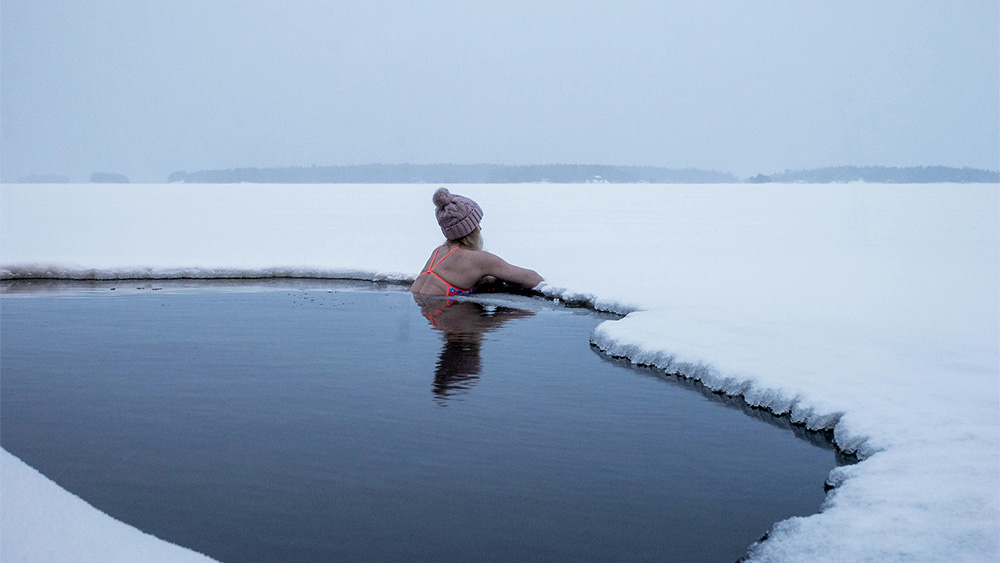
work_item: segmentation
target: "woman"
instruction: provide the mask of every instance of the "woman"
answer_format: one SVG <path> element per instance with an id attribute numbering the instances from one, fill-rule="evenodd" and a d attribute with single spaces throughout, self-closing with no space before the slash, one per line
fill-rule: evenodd
<path id="1" fill-rule="evenodd" d="M 411 287 L 413 294 L 451 296 L 471 293 L 480 283 L 491 283 L 498 280 L 527 288 L 533 288 L 542 282 L 543 278 L 533 270 L 513 266 L 497 256 L 482 250 L 481 230 L 479 224 L 483 216 L 482 209 L 471 199 L 450 193 L 446 188 L 439 188 L 433 195 L 437 220 L 447 241 L 436 249 Z"/>

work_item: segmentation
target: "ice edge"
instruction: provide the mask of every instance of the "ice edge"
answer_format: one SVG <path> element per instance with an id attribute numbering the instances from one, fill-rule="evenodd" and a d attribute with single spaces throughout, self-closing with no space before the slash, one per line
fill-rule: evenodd
<path id="1" fill-rule="evenodd" d="M 832 433 L 833 444 L 839 453 L 859 462 L 881 450 L 871 447 L 868 437 L 849 433 L 840 423 L 843 412 L 821 412 L 797 396 L 789 397 L 776 389 L 761 387 L 752 378 L 728 376 L 709 363 L 681 361 L 675 355 L 663 350 L 656 350 L 620 340 L 608 334 L 606 329 L 608 325 L 619 320 L 609 320 L 598 325 L 590 335 L 590 343 L 603 353 L 616 358 L 623 358 L 639 366 L 652 367 L 663 370 L 665 374 L 696 381 L 714 392 L 741 399 L 750 407 L 762 409 L 776 416 L 787 416 L 791 424 L 803 427 L 811 431 Z M 832 469 L 825 480 L 826 499 L 816 514 L 808 516 L 799 516 L 775 522 L 760 539 L 748 546 L 746 553 L 737 563 L 752 561 L 763 544 L 786 523 L 821 514 L 827 509 L 837 490 L 852 474 L 846 466 L 837 466 Z M 592 303 L 592 309 L 609 310 Z"/>
<path id="2" fill-rule="evenodd" d="M 712 391 L 733 398 L 739 398 L 752 408 L 758 408 L 780 417 L 787 416 L 791 424 L 803 427 L 811 431 L 832 433 L 833 444 L 839 453 L 860 462 L 881 450 L 872 446 L 867 436 L 850 433 L 841 423 L 843 412 L 822 412 L 798 396 L 791 397 L 775 389 L 762 387 L 751 378 L 726 375 L 710 363 L 682 361 L 676 355 L 664 350 L 647 348 L 640 345 L 620 340 L 608 334 L 607 327 L 618 320 L 609 320 L 598 325 L 590 335 L 590 343 L 603 353 L 616 358 L 623 358 L 636 365 L 661 369 L 666 374 L 696 381 Z M 642 309 L 631 304 L 602 300 L 590 294 L 569 293 L 564 289 L 542 285 L 539 289 L 544 295 L 572 306 L 580 306 L 599 311 L 615 313 L 623 317 Z M 844 465 L 831 469 L 824 483 L 827 495 L 824 503 L 816 514 L 824 513 L 838 488 L 849 478 L 850 472 Z M 784 523 L 810 517 L 800 516 L 778 521 L 758 540 L 749 546 L 745 555 L 737 561 L 744 562 L 753 560 L 758 550 Z"/>
<path id="3" fill-rule="evenodd" d="M 352 280 L 379 282 L 413 282 L 413 275 L 395 272 L 374 272 L 370 270 L 352 269 L 333 269 L 290 267 L 246 268 L 213 268 L 191 267 L 170 268 L 126 267 L 93 268 L 60 266 L 48 264 L 15 264 L 11 265 L 0 265 L 0 281 L 23 280 L 78 280 L 82 281 L 143 280 L 163 280 L 174 279 L 178 280 L 251 279 L 319 279 Z"/>
<path id="4" fill-rule="evenodd" d="M 869 437 L 849 434 L 839 423 L 843 412 L 821 412 L 798 397 L 789 397 L 775 389 L 760 387 L 752 378 L 728 376 L 709 363 L 679 361 L 676 355 L 663 350 L 655 350 L 612 338 L 603 328 L 613 320 L 600 323 L 590 335 L 590 343 L 609 356 L 626 359 L 634 364 L 663 370 L 666 374 L 698 381 L 714 392 L 740 398 L 750 407 L 762 409 L 776 416 L 787 416 L 792 424 L 817 432 L 829 431 L 833 433 L 833 443 L 839 452 L 861 461 L 880 450 L 870 447 Z M 328 279 L 410 283 L 415 278 L 409 274 L 373 272 L 369 270 L 280 267 L 262 268 L 85 268 L 37 264 L 0 265 L 0 280 L 52 279 L 57 280 L 222 279 Z M 545 297 L 572 307 L 578 307 L 625 316 L 641 310 L 637 305 L 599 298 L 593 294 L 573 292 L 543 283 L 534 289 Z M 849 477 L 841 467 L 835 467 L 824 482 L 828 495 Z M 767 540 L 772 531 L 784 521 L 779 521 L 759 540 L 750 546 L 742 561 L 752 556 L 754 548 Z"/>

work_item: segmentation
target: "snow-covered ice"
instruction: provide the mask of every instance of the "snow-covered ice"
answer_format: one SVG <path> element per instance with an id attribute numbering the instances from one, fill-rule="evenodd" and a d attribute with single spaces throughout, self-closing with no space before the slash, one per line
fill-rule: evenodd
<path id="1" fill-rule="evenodd" d="M 181 563 L 208 563 L 214 560 L 193 551 L 170 544 L 112 518 L 63 489 L 5 450 L 0 451 L 0 560 L 7 562 L 47 562 L 158 563 L 167 561 Z"/>
<path id="2" fill-rule="evenodd" d="M 753 561 L 997 561 L 1000 551 L 1000 185 L 822 185 L 518 185 L 451 185 L 450 190 L 476 199 L 485 211 L 483 231 L 487 247 L 511 262 L 536 269 L 547 279 L 543 290 L 550 296 L 629 314 L 598 326 L 591 339 L 605 351 L 680 373 L 815 428 L 833 428 L 840 448 L 858 453 L 861 463 L 836 469 L 827 481 L 834 486 L 821 513 L 777 523 L 768 540 L 752 548 Z M 0 277 L 196 277 L 285 276 L 411 279 L 441 236 L 433 219 L 432 185 L 3 185 L 0 189 Z M 31 508 L 31 497 L 8 498 L 7 468 L 12 456 L 5 454 L 2 541 L 6 550 L 14 530 L 5 524 Z M 93 526 L 94 542 L 106 546 L 104 528 Z"/>

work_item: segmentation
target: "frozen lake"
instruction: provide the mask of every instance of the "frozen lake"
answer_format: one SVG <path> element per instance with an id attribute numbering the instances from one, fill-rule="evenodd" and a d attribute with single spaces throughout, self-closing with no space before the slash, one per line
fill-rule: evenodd
<path id="1" fill-rule="evenodd" d="M 993 184 L 724 184 L 720 185 L 588 184 L 448 185 L 450 191 L 474 198 L 484 209 L 483 229 L 487 249 L 544 275 L 546 297 L 629 314 L 597 325 L 591 342 L 617 356 L 683 373 L 742 402 L 788 416 L 810 428 L 832 431 L 839 448 L 857 453 L 860 463 L 834 468 L 821 512 L 775 523 L 770 539 L 752 552 L 750 561 L 996 561 L 1000 555 L 1000 225 L 1000 186 Z M 441 238 L 430 201 L 435 185 L 263 185 L 259 184 L 43 185 L 0 185 L 0 278 L 306 277 L 404 281 L 413 278 Z M 47 548 L 75 554 L 77 544 L 51 542 L 72 524 L 25 519 L 33 506 L 48 506 L 45 495 L 17 494 L 2 484 L 4 557 L 25 560 Z M 84 526 L 81 542 L 107 560 L 129 561 L 135 546 L 105 541 L 106 530 Z M 486 381 L 481 377 L 467 395 L 479 398 Z"/>
<path id="2" fill-rule="evenodd" d="M 607 357 L 587 344 L 594 327 L 609 316 L 524 297 L 491 294 L 456 302 L 418 302 L 398 286 L 299 280 L 260 282 L 4 282 L 2 304 L 3 374 L 3 447 L 106 513 L 150 533 L 224 561 L 665 561 L 734 561 L 777 520 L 818 512 L 824 497 L 823 483 L 838 460 L 828 439 L 693 383 Z"/>

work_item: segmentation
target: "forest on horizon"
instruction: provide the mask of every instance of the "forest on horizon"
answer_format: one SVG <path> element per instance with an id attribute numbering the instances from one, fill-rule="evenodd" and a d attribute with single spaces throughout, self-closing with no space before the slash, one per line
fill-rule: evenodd
<path id="1" fill-rule="evenodd" d="M 553 164 L 549 165 L 441 164 L 420 165 L 410 164 L 370 164 L 364 165 L 262 168 L 239 168 L 224 170 L 182 171 L 171 173 L 167 182 L 218 183 L 507 183 L 549 182 L 556 183 L 761 183 L 771 182 L 792 183 L 870 182 L 883 183 L 926 183 L 945 182 L 968 183 L 1000 183 L 1000 171 L 939 166 L 921 167 L 848 166 L 786 171 L 769 175 L 761 174 L 742 180 L 729 173 L 691 168 L 678 169 L 650 166 L 585 165 Z"/>
<path id="2" fill-rule="evenodd" d="M 168 175 L 167 182 L 204 183 L 348 183 L 356 184 L 377 183 L 635 183 L 832 183 L 860 182 L 882 183 L 1000 183 L 1000 171 L 939 166 L 899 167 L 875 166 L 841 166 L 763 174 L 741 179 L 728 172 L 690 168 L 671 168 L 651 166 L 553 164 L 546 165 L 447 164 L 368 164 L 358 165 L 256 168 L 251 167 L 213 170 L 178 171 Z M 60 175 L 34 175 L 18 179 L 16 183 L 70 183 L 69 179 Z M 119 173 L 95 172 L 88 181 L 96 183 L 129 183 L 128 178 Z"/>

